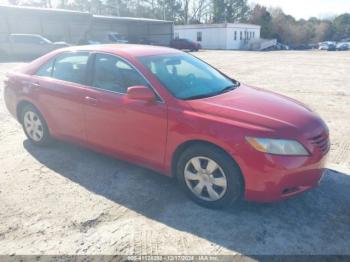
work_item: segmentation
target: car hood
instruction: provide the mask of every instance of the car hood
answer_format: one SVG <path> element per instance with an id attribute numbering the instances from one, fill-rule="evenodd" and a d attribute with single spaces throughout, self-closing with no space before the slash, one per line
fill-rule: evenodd
<path id="1" fill-rule="evenodd" d="M 293 99 L 265 90 L 242 85 L 234 90 L 217 96 L 201 99 L 188 101 L 193 109 L 199 113 L 211 115 L 231 121 L 234 125 L 243 126 L 248 128 L 273 132 L 285 131 L 284 134 L 289 133 L 293 136 L 296 132 L 306 134 L 313 135 L 326 127 L 318 115 L 301 103 Z"/>

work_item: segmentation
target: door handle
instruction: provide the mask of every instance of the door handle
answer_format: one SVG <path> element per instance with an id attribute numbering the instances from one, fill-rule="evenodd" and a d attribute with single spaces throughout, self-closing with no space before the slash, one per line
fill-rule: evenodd
<path id="1" fill-rule="evenodd" d="M 40 88 L 41 87 L 39 83 L 31 83 L 31 87 L 36 88 Z"/>
<path id="2" fill-rule="evenodd" d="M 87 96 L 86 95 L 85 100 L 88 104 L 95 105 L 97 104 L 97 99 L 92 97 Z"/>

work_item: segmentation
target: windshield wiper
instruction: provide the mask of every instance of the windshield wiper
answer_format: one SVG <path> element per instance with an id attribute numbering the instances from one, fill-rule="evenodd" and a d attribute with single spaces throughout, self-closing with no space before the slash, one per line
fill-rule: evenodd
<path id="1" fill-rule="evenodd" d="M 217 95 L 221 94 L 226 93 L 233 90 L 237 88 L 240 84 L 238 81 L 237 83 L 236 83 L 232 85 L 230 85 L 217 92 L 215 95 Z"/>
<path id="2" fill-rule="evenodd" d="M 231 85 L 229 86 L 228 86 L 219 91 L 218 94 L 220 94 L 228 92 L 235 89 L 236 87 L 236 85 Z"/>
<path id="3" fill-rule="evenodd" d="M 184 100 L 192 100 L 204 98 L 210 97 L 216 94 L 203 94 L 201 95 L 196 95 L 184 98 Z"/>
<path id="4" fill-rule="evenodd" d="M 241 83 L 237 82 L 235 84 L 228 86 L 219 91 L 214 93 L 206 94 L 196 95 L 184 98 L 184 100 L 191 100 L 205 98 L 214 96 L 228 92 L 233 90 L 240 86 L 240 84 Z"/>

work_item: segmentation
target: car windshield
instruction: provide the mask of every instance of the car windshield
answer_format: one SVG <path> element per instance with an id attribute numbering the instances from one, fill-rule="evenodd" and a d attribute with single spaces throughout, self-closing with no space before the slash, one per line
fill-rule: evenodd
<path id="1" fill-rule="evenodd" d="M 218 95 L 232 90 L 239 86 L 238 82 L 227 77 L 207 64 L 191 55 L 184 53 L 179 54 L 172 54 L 148 56 L 139 57 L 140 62 L 149 69 L 152 74 L 177 98 L 185 100 L 198 99 Z"/>
<path id="2" fill-rule="evenodd" d="M 112 40 L 116 41 L 121 40 L 125 40 L 126 38 L 124 36 L 117 33 L 111 33 L 109 34 L 110 40 Z"/>
<path id="3" fill-rule="evenodd" d="M 40 37 L 44 43 L 45 42 L 50 44 L 53 42 L 48 39 L 44 37 L 40 36 Z"/>

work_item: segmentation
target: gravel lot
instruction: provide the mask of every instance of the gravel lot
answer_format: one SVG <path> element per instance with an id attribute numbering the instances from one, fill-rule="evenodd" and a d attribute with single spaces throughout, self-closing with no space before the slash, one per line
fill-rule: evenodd
<path id="1" fill-rule="evenodd" d="M 319 188 L 291 200 L 280 203 L 261 205 L 247 202 L 223 211 L 207 210 L 196 205 L 187 199 L 172 180 L 136 166 L 69 144 L 60 142 L 46 149 L 32 147 L 26 139 L 18 123 L 8 115 L 1 95 L 0 100 L 0 254 L 223 254 L 239 253 L 247 255 L 274 254 L 350 254 L 350 120 L 350 52 L 258 52 L 204 51 L 195 54 L 240 81 L 273 90 L 298 99 L 317 111 L 325 119 L 331 130 L 332 145 L 327 174 Z M 16 67 L 18 63 L 0 63 L 0 92 L 3 93 L 2 81 L 5 72 Z"/>

